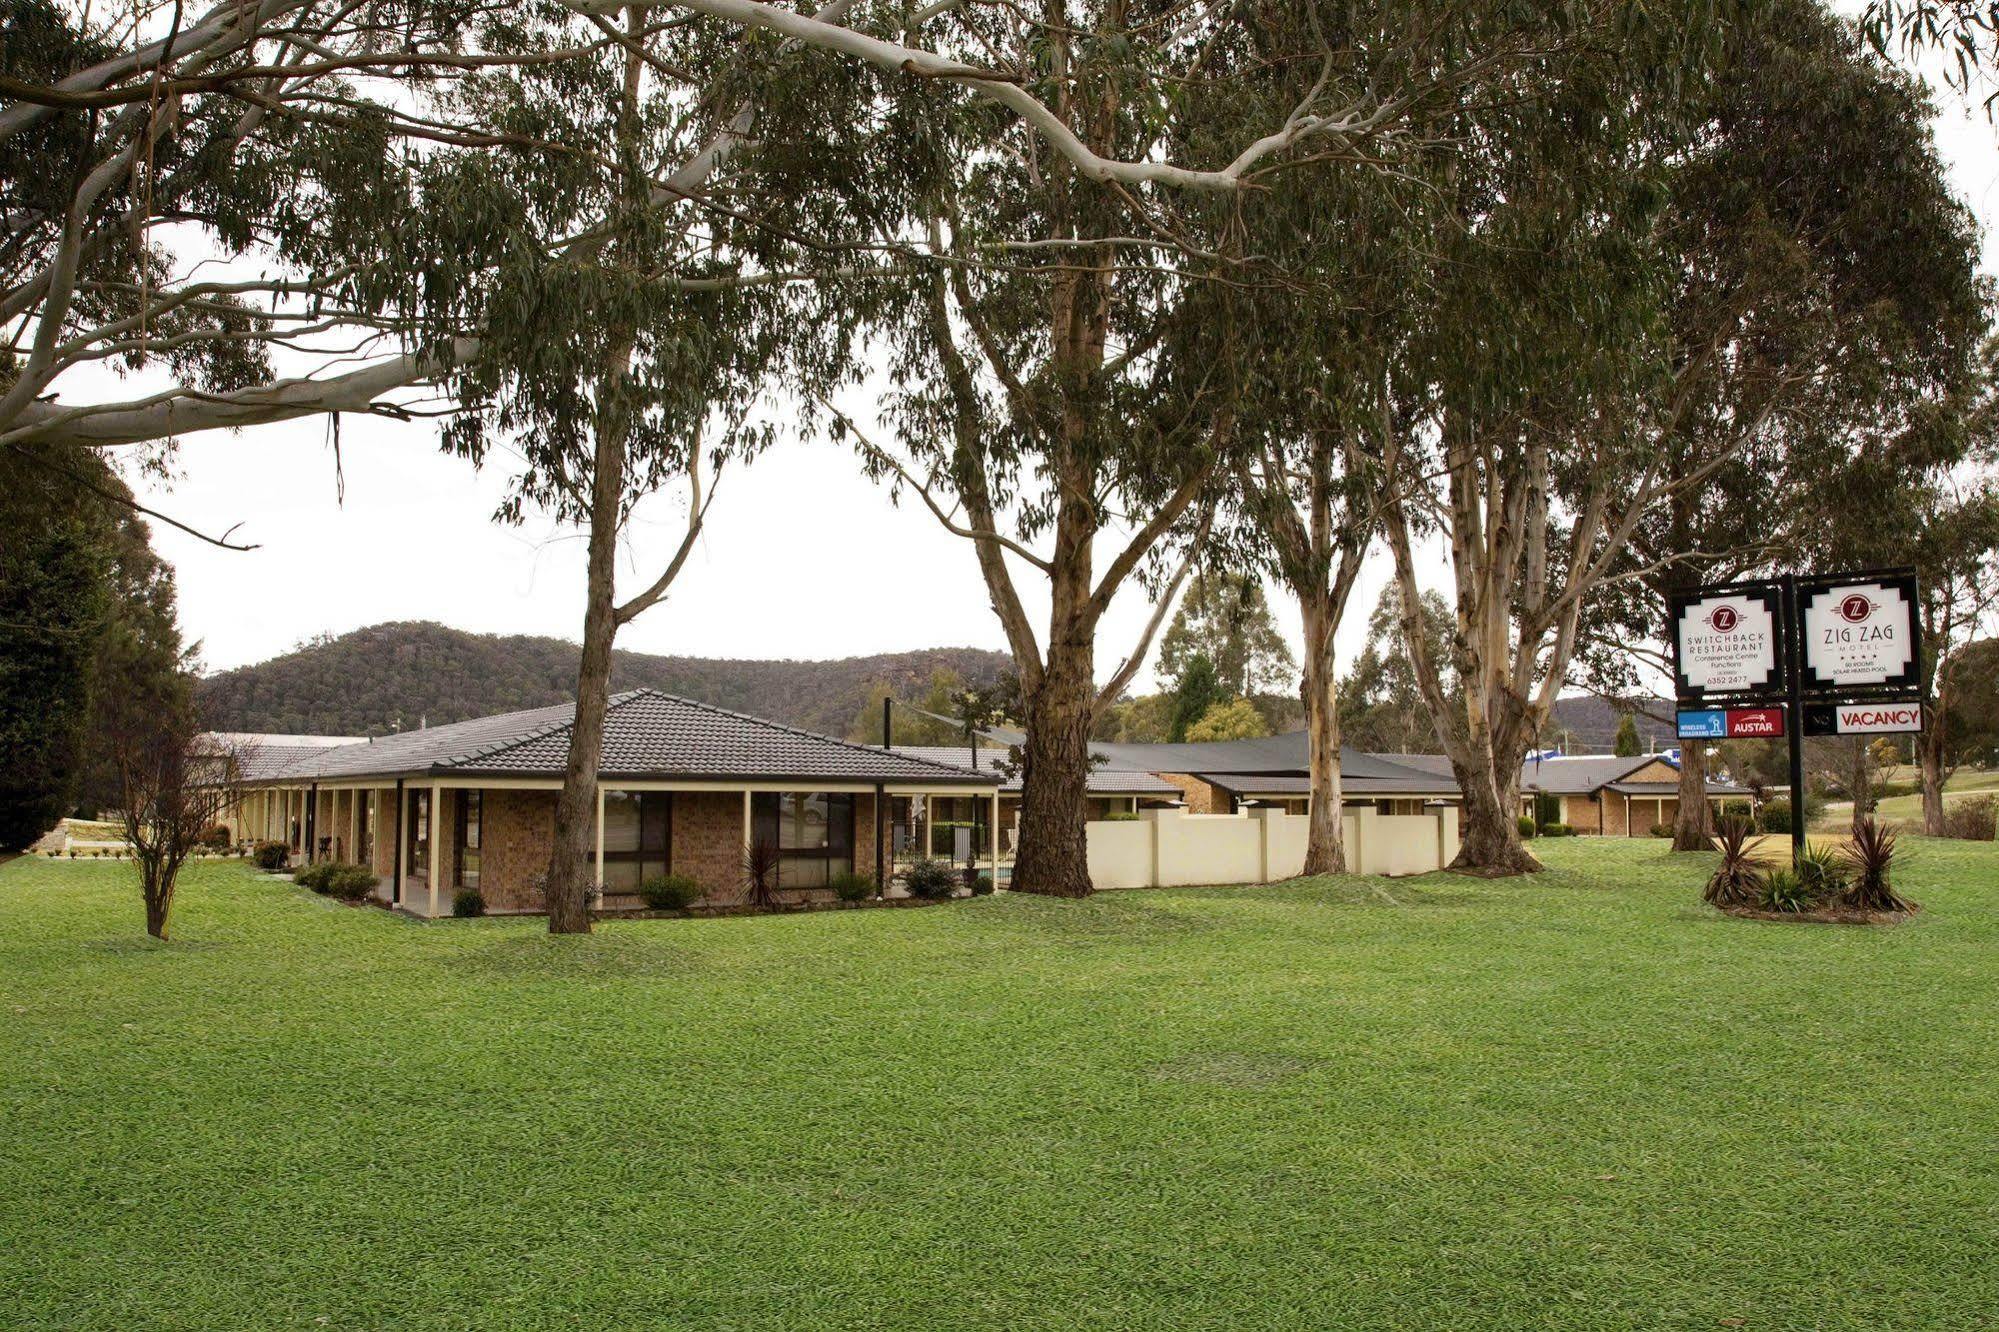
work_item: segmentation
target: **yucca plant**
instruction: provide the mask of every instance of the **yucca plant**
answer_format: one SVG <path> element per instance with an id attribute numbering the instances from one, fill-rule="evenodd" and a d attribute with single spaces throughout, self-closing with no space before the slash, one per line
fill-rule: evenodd
<path id="1" fill-rule="evenodd" d="M 1837 898 L 1846 891 L 1849 875 L 1848 861 L 1834 846 L 1823 843 L 1808 843 L 1796 866 L 1796 873 L 1803 884 L 1815 899 L 1822 902 Z"/>
<path id="2" fill-rule="evenodd" d="M 761 838 L 753 840 L 745 849 L 743 856 L 743 879 L 746 904 L 765 910 L 773 909 L 780 903 L 777 896 L 781 857 L 780 849 L 775 842 Z"/>
<path id="3" fill-rule="evenodd" d="M 1870 816 L 1855 828 L 1845 855 L 1853 873 L 1840 899 L 1841 905 L 1854 909 L 1873 912 L 1905 912 L 1913 909 L 1913 904 L 1894 892 L 1890 879 L 1897 852 L 1898 834 L 1891 828 L 1877 824 Z"/>
<path id="4" fill-rule="evenodd" d="M 1722 858 L 1703 891 L 1703 900 L 1718 908 L 1751 906 L 1757 899 L 1758 872 L 1750 854 L 1750 840 L 1754 827 L 1747 819 L 1725 818 L 1718 824 L 1716 838 Z"/>
<path id="5" fill-rule="evenodd" d="M 1759 881 L 1757 903 L 1763 910 L 1789 914 L 1801 913 L 1816 906 L 1819 900 L 1817 892 L 1800 874 L 1788 867 L 1771 868 Z"/>

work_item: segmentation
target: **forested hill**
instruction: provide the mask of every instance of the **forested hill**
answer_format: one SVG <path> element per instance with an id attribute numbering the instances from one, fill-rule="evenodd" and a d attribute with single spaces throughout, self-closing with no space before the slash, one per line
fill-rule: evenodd
<path id="1" fill-rule="evenodd" d="M 573 695 L 578 646 L 555 637 L 478 635 L 427 621 L 377 625 L 310 644 L 292 653 L 208 677 L 200 687 L 210 726 L 222 730 L 319 734 L 380 733 L 565 701 Z M 650 687 L 838 736 L 847 734 L 884 685 L 911 702 L 924 698 L 937 671 L 954 672 L 969 685 L 987 685 L 1011 666 L 1007 654 L 972 648 L 944 648 L 825 661 L 713 659 L 615 652 L 613 688 Z"/>

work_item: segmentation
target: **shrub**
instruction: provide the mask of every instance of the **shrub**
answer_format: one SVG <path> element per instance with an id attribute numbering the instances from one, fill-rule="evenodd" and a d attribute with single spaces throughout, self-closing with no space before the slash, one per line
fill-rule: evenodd
<path id="1" fill-rule="evenodd" d="M 744 850 L 742 869 L 746 903 L 758 909 L 771 909 L 777 905 L 778 881 L 782 857 L 778 844 L 759 837 Z"/>
<path id="2" fill-rule="evenodd" d="M 705 895 L 701 886 L 691 877 L 683 874 L 668 874 L 647 879 L 639 887 L 638 894 L 648 908 L 655 910 L 674 911 L 683 910 Z"/>
<path id="3" fill-rule="evenodd" d="M 1540 836 L 1552 838 L 1571 837 L 1575 835 L 1573 828 L 1565 823 L 1556 823 L 1544 824 L 1540 831 Z"/>
<path id="4" fill-rule="evenodd" d="M 1534 820 L 1538 827 L 1543 829 L 1557 825 L 1561 822 L 1562 806 L 1560 799 L 1552 794 L 1541 792 L 1534 796 L 1533 813 Z"/>
<path id="5" fill-rule="evenodd" d="M 1808 843 L 1796 866 L 1796 874 L 1815 899 L 1822 902 L 1841 895 L 1846 890 L 1848 878 L 1848 862 L 1835 848 L 1826 845 Z"/>
<path id="6" fill-rule="evenodd" d="M 289 861 L 289 848 L 285 843 L 274 841 L 262 841 L 256 844 L 253 855 L 258 867 L 266 871 L 278 871 L 284 869 Z"/>
<path id="7" fill-rule="evenodd" d="M 844 902 L 858 902 L 876 896 L 877 886 L 873 877 L 865 874 L 848 872 L 834 876 L 830 884 L 837 900 Z"/>
<path id="8" fill-rule="evenodd" d="M 1536 834 L 1537 830 L 1534 818 L 1523 815 L 1516 820 L 1520 836 L 1524 839 L 1532 839 Z"/>
<path id="9" fill-rule="evenodd" d="M 953 896 L 959 884 L 959 876 L 952 866 L 940 860 L 922 859 L 911 864 L 904 873 L 904 885 L 912 896 L 927 900 L 937 900 Z"/>
<path id="10" fill-rule="evenodd" d="M 1864 911 L 1909 911 L 1913 905 L 1894 892 L 1890 880 L 1898 839 L 1896 832 L 1869 819 L 1863 821 L 1854 831 L 1851 843 L 1845 854 L 1852 868 L 1852 876 L 1841 899 L 1841 905 Z"/>
<path id="11" fill-rule="evenodd" d="M 1787 913 L 1799 913 L 1810 909 L 1818 903 L 1817 896 L 1798 874 L 1789 868 L 1780 867 L 1769 870 L 1761 879 L 1758 886 L 1757 905 L 1767 911 Z"/>
<path id="12" fill-rule="evenodd" d="M 1139 821 L 1141 816 L 1136 812 L 1128 810 L 1115 810 L 1104 813 L 1097 821 L 1112 822 Z"/>
<path id="13" fill-rule="evenodd" d="M 486 903 L 482 893 L 477 888 L 464 888 L 455 893 L 452 905 L 452 915 L 457 918 L 470 918 L 484 916 L 486 909 Z"/>
<path id="14" fill-rule="evenodd" d="M 232 837 L 227 826 L 219 823 L 210 825 L 201 831 L 196 843 L 204 849 L 216 852 L 226 851 L 232 844 Z"/>
<path id="15" fill-rule="evenodd" d="M 1716 833 L 1722 860 L 1703 891 L 1703 900 L 1719 908 L 1746 906 L 1757 900 L 1759 888 L 1757 870 L 1749 855 L 1749 839 L 1752 833 L 1752 825 L 1749 820 L 1737 816 L 1722 819 Z"/>
<path id="16" fill-rule="evenodd" d="M 336 868 L 333 862 L 323 861 L 301 866 L 292 874 L 295 883 L 317 893 L 324 894 L 329 893 L 331 872 Z"/>
<path id="17" fill-rule="evenodd" d="M 1791 805 L 1788 799 L 1778 798 L 1766 802 L 1762 809 L 1760 822 L 1763 831 L 1774 834 L 1787 835 L 1793 831 L 1793 825 Z"/>
<path id="18" fill-rule="evenodd" d="M 357 902 L 368 898 L 377 888 L 377 877 L 369 867 L 351 863 L 328 863 L 328 870 L 324 878 L 325 887 L 318 890 L 345 901 Z"/>
<path id="19" fill-rule="evenodd" d="M 1983 795 L 1946 802 L 1942 833 L 1946 837 L 1963 840 L 1993 841 L 1999 824 L 1999 810 L 1992 796 Z"/>
<path id="20" fill-rule="evenodd" d="M 1675 834 L 1673 825 L 1666 823 L 1656 823 L 1649 826 L 1649 835 L 1654 838 L 1670 838 Z"/>
<path id="21" fill-rule="evenodd" d="M 988 872 L 981 872 L 976 877 L 972 885 L 972 892 L 974 896 L 993 895 L 996 886 L 992 874 Z"/>
<path id="22" fill-rule="evenodd" d="M 1749 824 L 1753 832 L 1754 809 L 1753 802 L 1746 799 L 1733 798 L 1724 800 L 1720 803 L 1719 816 L 1724 819 L 1737 819 Z"/>

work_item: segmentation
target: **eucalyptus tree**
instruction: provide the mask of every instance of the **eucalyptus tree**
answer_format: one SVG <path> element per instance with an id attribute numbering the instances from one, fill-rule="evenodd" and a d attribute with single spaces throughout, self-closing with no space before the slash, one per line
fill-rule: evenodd
<path id="1" fill-rule="evenodd" d="M 1216 8 L 1051 1 L 1034 9 L 935 5 L 924 11 L 925 48 L 957 61 L 955 76 L 899 53 L 932 80 L 893 87 L 901 118 L 931 155 L 930 188 L 903 221 L 937 269 L 880 317 L 898 388 L 890 411 L 895 440 L 863 440 L 868 466 L 926 504 L 948 530 L 968 540 L 1020 671 L 1026 735 L 1017 889 L 1072 897 L 1089 892 L 1083 819 L 1090 725 L 1134 674 L 1208 525 L 1246 439 L 1235 427 L 1263 345 L 1231 289 L 1295 280 L 1258 254 L 1242 219 L 1262 207 L 1261 186 L 1289 171 L 1383 177 L 1403 141 L 1421 136 L 1427 102 L 1444 88 L 1471 82 L 1549 38 L 1533 5 L 1467 14 L 1455 5 L 1363 14 L 1330 6 Z M 1136 646 L 1099 682 L 1096 636 L 1114 597 L 1144 579 L 1158 603 Z M 1021 115 L 1017 126 L 1000 122 L 959 80 L 1018 91 L 998 100 Z M 1236 146 L 1244 126 L 1279 126 L 1245 152 Z M 1027 607 L 1045 595 L 1049 611 L 1039 627 Z"/>
<path id="2" fill-rule="evenodd" d="M 430 376 L 424 358 L 402 343 L 397 312 L 366 304 L 354 284 L 366 274 L 335 256 L 348 233 L 375 233 L 400 205 L 405 159 L 508 138 L 505 127 L 425 119 L 414 105 L 469 71 L 514 59 L 553 63 L 572 54 L 556 48 L 513 56 L 472 49 L 466 36 L 482 17 L 512 10 L 499 0 L 412 0 L 392 6 L 355 6 L 332 0 L 269 0 L 190 13 L 177 3 L 104 8 L 49 0 L 6 0 L 7 37 L 0 54 L 0 320 L 10 353 L 0 385 L 0 444 L 92 449 L 172 439 L 179 434 L 343 411 L 403 414 L 395 395 Z M 592 31 L 579 51 L 615 44 Z"/>
<path id="3" fill-rule="evenodd" d="M 1392 502 L 1385 522 L 1407 605 L 1417 590 L 1416 539 L 1431 520 L 1450 541 L 1457 625 L 1444 644 L 1407 616 L 1411 658 L 1437 706 L 1436 660 L 1448 651 L 1466 695 L 1463 732 L 1439 731 L 1467 794 L 1465 866 L 1506 871 L 1535 868 L 1515 829 L 1519 764 L 1572 672 L 1587 603 L 1618 585 L 1701 565 L 1700 531 L 1671 526 L 1676 496 L 1693 507 L 1709 481 L 1755 462 L 1759 447 L 1794 447 L 1819 413 L 1882 412 L 1936 390 L 1963 351 L 1955 341 L 1978 311 L 1962 212 L 1948 199 L 1914 94 L 1817 6 L 1792 3 L 1689 32 L 1704 42 L 1671 78 L 1663 58 L 1630 60 L 1612 69 L 1590 127 L 1511 143 L 1486 179 L 1504 190 L 1477 205 L 1490 234 L 1472 233 L 1464 281 L 1443 306 L 1459 326 L 1401 383 L 1417 430 L 1390 434 L 1395 462 L 1444 476 L 1419 503 Z M 1559 256 L 1525 274 L 1487 260 L 1523 249 Z M 1519 341 L 1465 335 L 1507 310 Z M 1881 236 L 1918 245 L 1924 263 L 1882 259 Z"/>
<path id="4" fill-rule="evenodd" d="M 1999 397 L 1995 397 L 1993 347 L 1988 344 L 1977 360 L 1977 369 L 1953 393 L 1923 404 L 1894 439 L 1871 442 L 1843 466 L 1815 478 L 1807 493 L 1824 520 L 1798 542 L 1804 558 L 1823 565 L 1850 568 L 1909 566 L 1918 576 L 1919 679 L 1925 702 L 1924 729 L 1913 738 L 1925 834 L 1943 835 L 1945 823 L 1944 788 L 1959 758 L 1960 713 L 1970 688 L 1974 646 L 1999 623 Z"/>
<path id="5" fill-rule="evenodd" d="M 810 12 L 741 0 L 431 0 L 357 6 L 338 0 L 225 0 L 202 12 L 149 0 L 107 14 L 80 0 L 4 0 L 7 38 L 0 51 L 0 317 L 15 355 L 0 391 L 0 440 L 102 448 L 344 412 L 408 416 L 408 402 L 478 353 L 475 335 L 416 347 L 386 313 L 353 303 L 354 271 L 327 261 L 327 229 L 375 227 L 395 199 L 396 161 L 402 152 L 511 147 L 581 152 L 586 144 L 540 144 L 518 127 L 417 113 L 421 91 L 509 63 L 558 67 L 617 45 L 608 16 L 653 30 L 698 32 L 725 49 L 808 51 L 903 84 L 947 85 L 991 109 L 984 132 L 1033 134 L 1082 179 L 1112 188 L 1237 194 L 1287 154 L 1345 146 L 1403 114 L 1399 99 L 1305 100 L 1258 124 L 1241 126 L 1217 166 L 1184 167 L 1148 140 L 1128 159 L 1097 152 L 1030 80 L 984 67 L 980 35 L 954 2 L 925 5 L 830 0 Z M 747 84 L 736 60 L 654 71 L 707 98 L 713 138 L 653 184 L 655 202 L 686 198 L 750 133 L 764 99 L 796 92 L 785 77 Z M 514 52 L 480 45 L 482 21 L 516 12 L 547 22 L 558 13 L 580 20 L 570 40 Z M 75 373 L 96 363 L 148 369 L 153 382 L 134 392 L 109 392 Z M 218 275 L 201 269 L 216 257 L 241 261 L 250 271 Z M 822 116 L 818 138 L 836 137 Z"/>
<path id="6" fill-rule="evenodd" d="M 1702 149 L 1675 166 L 1662 233 L 1681 263 L 1665 309 L 1675 366 L 1671 426 L 1660 438 L 1663 474 L 1676 483 L 1631 534 L 1627 570 L 1639 576 L 1600 593 L 1591 611 L 1600 647 L 1588 663 L 1600 683 L 1634 660 L 1661 672 L 1668 666 L 1658 638 L 1672 590 L 1756 573 L 1837 548 L 1935 540 L 1932 551 L 1953 545 L 1932 479 L 1940 462 L 1960 458 L 1990 417 L 1972 356 L 1986 325 L 1970 220 L 1952 195 L 1927 129 L 1930 109 L 1917 84 L 1869 55 L 1852 34 L 1812 6 L 1772 8 L 1757 26 L 1739 33 L 1713 91 Z M 1709 850 L 1713 833 L 1704 750 L 1683 746 L 1674 849 Z"/>

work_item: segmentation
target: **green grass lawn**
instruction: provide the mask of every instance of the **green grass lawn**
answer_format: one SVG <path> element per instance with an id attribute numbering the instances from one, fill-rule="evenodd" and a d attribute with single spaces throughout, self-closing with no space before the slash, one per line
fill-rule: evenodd
<path id="1" fill-rule="evenodd" d="M 1323 880 L 1264 888 L 1127 892 L 1073 904 L 1005 895 L 930 909 L 606 924 L 590 939 L 550 940 L 533 920 L 422 923 L 333 903 L 227 863 L 192 870 L 168 946 L 145 942 L 129 866 L 15 860 L 0 875 L 0 1324 L 9 1329 L 1619 1328 L 1952 1329 L 1995 1326 L 1999 1295 L 1999 848 L 1918 841 L 1902 885 L 1929 910 L 1896 930 L 1763 924 L 1721 918 L 1697 901 L 1708 856 L 1675 857 L 1650 838 L 1537 842 L 1555 868 L 1530 880 Z"/>
<path id="2" fill-rule="evenodd" d="M 1999 772 L 1960 769 L 1944 784 L 1945 805 L 1955 800 L 1980 795 L 1999 795 Z M 1920 825 L 1922 817 L 1920 792 L 1883 798 L 1876 803 L 1876 817 L 1882 820 Z M 1827 803 L 1819 821 L 1820 826 L 1851 823 L 1852 801 Z M 1914 781 L 1918 778 L 1914 769 L 1897 769 L 1910 775 L 1902 780 Z"/>

